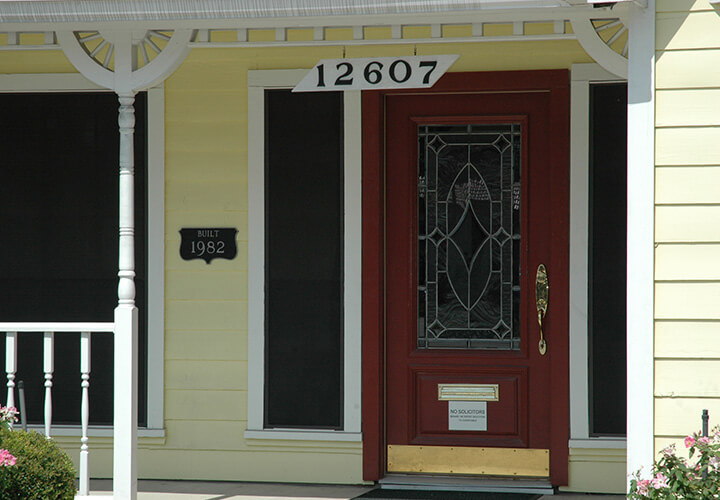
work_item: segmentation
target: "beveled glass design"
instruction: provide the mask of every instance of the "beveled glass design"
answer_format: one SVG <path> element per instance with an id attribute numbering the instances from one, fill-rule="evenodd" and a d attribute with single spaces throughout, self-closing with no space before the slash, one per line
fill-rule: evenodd
<path id="1" fill-rule="evenodd" d="M 464 348 L 518 350 L 520 346 L 519 322 L 520 288 L 520 162 L 521 128 L 519 124 L 493 124 L 489 125 L 424 125 L 419 127 L 418 182 L 418 348 Z"/>

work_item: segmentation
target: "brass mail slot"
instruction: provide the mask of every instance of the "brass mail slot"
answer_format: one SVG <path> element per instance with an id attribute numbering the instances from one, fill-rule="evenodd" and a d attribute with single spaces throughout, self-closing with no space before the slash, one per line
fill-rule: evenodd
<path id="1" fill-rule="evenodd" d="M 498 384 L 438 384 L 438 401 L 499 401 L 499 388 Z"/>

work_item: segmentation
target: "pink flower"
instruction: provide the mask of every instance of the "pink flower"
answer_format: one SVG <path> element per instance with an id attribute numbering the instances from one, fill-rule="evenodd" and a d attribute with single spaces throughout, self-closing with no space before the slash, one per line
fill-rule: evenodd
<path id="1" fill-rule="evenodd" d="M 663 488 L 665 488 L 669 486 L 667 482 L 668 479 L 663 473 L 659 472 L 652 480 L 652 484 L 654 488 L 658 489 Z"/>
<path id="2" fill-rule="evenodd" d="M 650 484 L 650 480 L 639 480 L 637 484 L 638 489 L 638 493 L 642 495 L 647 495 L 648 493 L 648 489 Z"/>
<path id="3" fill-rule="evenodd" d="M 17 422 L 17 416 L 19 412 L 15 407 L 4 407 L 0 404 L 0 423 L 7 422 Z"/>
<path id="4" fill-rule="evenodd" d="M 709 445 L 710 441 L 709 437 L 700 437 L 697 441 L 698 443 L 707 445 L 708 443 Z"/>
<path id="5" fill-rule="evenodd" d="M 676 454 L 675 444 L 673 443 L 668 446 L 662 450 L 663 455 L 666 457 L 674 457 Z"/>
<path id="6" fill-rule="evenodd" d="M 720 457 L 714 456 L 709 459 L 709 463 L 710 467 L 716 471 L 720 470 Z"/>
<path id="7" fill-rule="evenodd" d="M 695 442 L 695 439 L 691 436 L 687 436 L 684 441 L 686 448 L 690 448 L 694 446 Z"/>
<path id="8" fill-rule="evenodd" d="M 14 466 L 17 459 L 5 449 L 0 449 L 0 466 Z"/>

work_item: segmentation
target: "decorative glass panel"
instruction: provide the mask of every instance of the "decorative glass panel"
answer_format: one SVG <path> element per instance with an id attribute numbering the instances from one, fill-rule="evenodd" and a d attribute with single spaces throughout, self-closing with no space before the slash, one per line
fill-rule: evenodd
<path id="1" fill-rule="evenodd" d="M 520 348 L 519 321 L 520 283 L 520 154 L 521 132 L 519 124 L 487 125 L 432 125 L 419 127 L 418 218 L 418 348 L 470 348 L 516 350 Z"/>

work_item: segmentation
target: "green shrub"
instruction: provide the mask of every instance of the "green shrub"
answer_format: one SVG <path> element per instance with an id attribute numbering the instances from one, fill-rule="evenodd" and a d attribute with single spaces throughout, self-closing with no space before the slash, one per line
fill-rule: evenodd
<path id="1" fill-rule="evenodd" d="M 8 467 L 0 467 L 0 500 L 71 500 L 76 496 L 75 477 L 75 470 L 69 457 L 53 440 L 49 440 L 37 432 L 32 432 L 0 430 L 0 439 L 1 447 L 6 449 L 18 459 L 16 465 Z"/>

